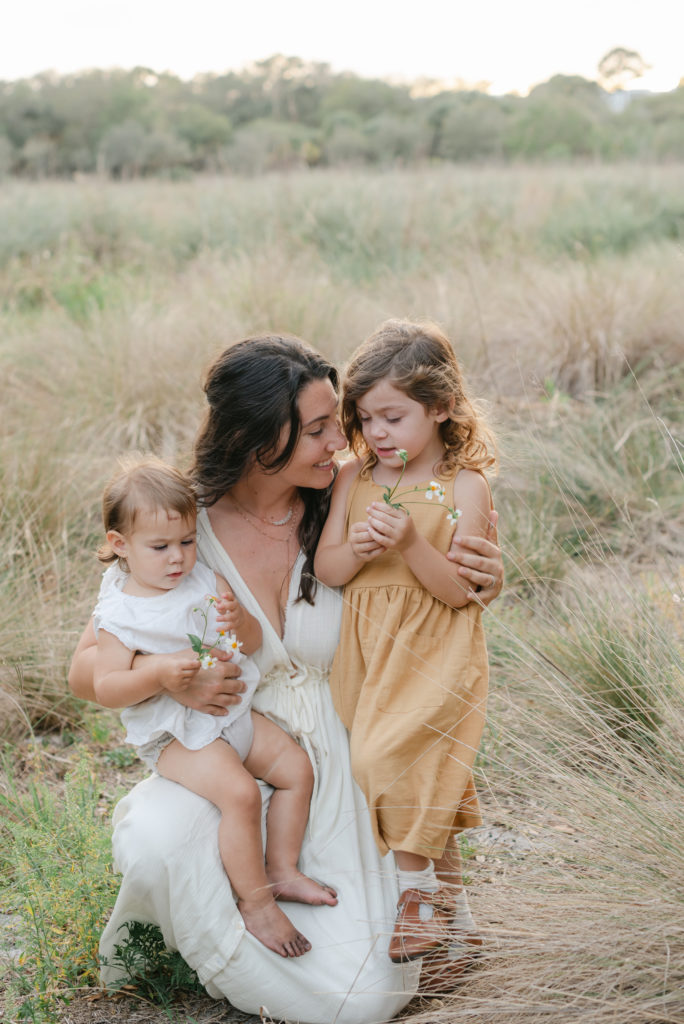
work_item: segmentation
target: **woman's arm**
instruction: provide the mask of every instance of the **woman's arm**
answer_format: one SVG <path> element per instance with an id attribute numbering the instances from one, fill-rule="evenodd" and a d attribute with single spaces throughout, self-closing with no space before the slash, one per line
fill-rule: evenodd
<path id="1" fill-rule="evenodd" d="M 218 664 L 197 674 L 185 691 L 173 693 L 174 698 L 186 706 L 214 715 L 223 716 L 229 713 L 229 707 L 241 701 L 239 694 L 247 688 L 240 678 L 240 667 L 232 663 L 230 653 L 219 651 L 216 655 Z M 97 653 L 97 643 L 91 618 L 78 643 L 71 664 L 68 676 L 68 683 L 74 695 L 84 700 L 97 702 L 94 685 L 95 662 Z M 136 655 L 132 666 L 137 667 L 141 662 L 162 659 L 165 655 Z M 154 694 L 144 693 L 128 703 L 137 703 Z M 158 686 L 155 692 L 161 692 L 164 688 Z"/>
<path id="2" fill-rule="evenodd" d="M 486 536 L 454 534 L 451 547 L 447 555 L 448 559 L 457 565 L 456 571 L 470 586 L 468 598 L 487 605 L 500 594 L 504 583 L 504 567 L 501 550 L 498 544 L 498 512 L 491 509 L 488 519 L 489 523 Z"/>
<path id="3" fill-rule="evenodd" d="M 405 511 L 393 508 L 382 502 L 374 502 L 369 517 L 369 522 L 372 536 L 385 547 L 399 551 L 407 565 L 419 581 L 432 595 L 452 607 L 463 607 L 472 599 L 468 594 L 469 589 L 465 582 L 459 578 L 446 554 L 439 551 L 418 531 L 413 520 Z M 462 510 L 457 527 L 457 532 L 462 529 L 469 535 L 484 537 L 488 529 L 490 505 L 490 493 L 486 480 L 479 472 L 468 470 L 461 470 L 454 483 L 454 505 Z M 434 515 L 447 515 L 446 509 L 435 505 Z"/>
<path id="4" fill-rule="evenodd" d="M 383 549 L 370 535 L 367 523 L 355 523 L 350 526 L 349 539 L 345 539 L 346 508 L 348 493 L 361 468 L 361 460 L 355 459 L 341 466 L 334 484 L 330 510 L 317 547 L 314 562 L 315 576 L 328 586 L 340 586 L 352 579 L 364 564 L 380 554 Z"/>

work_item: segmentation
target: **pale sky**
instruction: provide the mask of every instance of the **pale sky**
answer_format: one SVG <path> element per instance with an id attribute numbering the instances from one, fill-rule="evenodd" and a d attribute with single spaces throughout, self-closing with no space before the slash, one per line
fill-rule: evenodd
<path id="1" fill-rule="evenodd" d="M 616 45 L 638 51 L 652 69 L 639 85 L 659 91 L 674 88 L 684 73 L 681 42 L 684 29 L 684 6 L 676 0 L 412 0 L 274 0 L 16 0 L 5 4 L 0 25 L 0 80 L 11 80 L 51 69 L 64 73 L 91 68 L 147 66 L 158 72 L 167 70 L 187 79 L 200 72 L 239 70 L 251 62 L 279 53 L 327 63 L 336 71 L 350 70 L 362 76 L 411 81 L 424 77 L 449 81 L 459 78 L 472 85 L 490 81 L 492 92 L 525 91 L 556 73 L 581 75 L 596 80 L 598 61 Z"/>

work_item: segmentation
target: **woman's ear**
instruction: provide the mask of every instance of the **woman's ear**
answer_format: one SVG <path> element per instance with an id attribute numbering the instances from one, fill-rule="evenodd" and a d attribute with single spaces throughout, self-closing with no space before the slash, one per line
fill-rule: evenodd
<path id="1" fill-rule="evenodd" d="M 106 539 L 110 547 L 114 554 L 121 558 L 125 558 L 127 554 L 128 545 L 125 537 L 117 531 L 113 530 L 109 530 L 106 534 Z"/>

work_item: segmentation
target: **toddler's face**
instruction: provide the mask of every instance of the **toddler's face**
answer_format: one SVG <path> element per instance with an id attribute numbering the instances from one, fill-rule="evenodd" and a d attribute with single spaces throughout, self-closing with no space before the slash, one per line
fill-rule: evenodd
<path id="1" fill-rule="evenodd" d="M 183 578 L 192 570 L 196 562 L 196 517 L 181 518 L 180 514 L 159 508 L 146 508 L 138 511 L 133 529 L 129 535 L 123 538 L 122 550 L 116 552 L 126 559 L 131 576 L 143 592 L 151 594 L 175 589 Z"/>

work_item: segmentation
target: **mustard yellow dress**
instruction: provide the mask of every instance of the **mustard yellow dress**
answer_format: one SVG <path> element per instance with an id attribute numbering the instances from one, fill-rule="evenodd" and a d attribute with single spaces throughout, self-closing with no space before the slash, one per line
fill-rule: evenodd
<path id="1" fill-rule="evenodd" d="M 381 853 L 397 849 L 436 859 L 440 857 L 451 834 L 482 823 L 471 771 L 483 729 L 488 685 L 488 661 L 480 607 L 475 601 L 455 610 L 433 596 L 419 582 L 398 552 L 387 551 L 365 565 L 344 588 L 341 636 L 329 681 L 336 710 L 350 733 L 352 771 L 367 800 L 376 842 Z M 439 551 L 448 552 L 453 531 L 444 506 L 426 499 L 421 489 L 410 500 L 409 510 L 419 532 Z M 369 503 L 382 500 L 383 487 L 373 483 L 369 470 L 362 470 L 351 488 L 347 504 L 346 532 L 352 523 L 366 520 Z M 441 480 L 450 503 L 456 471 Z"/>

